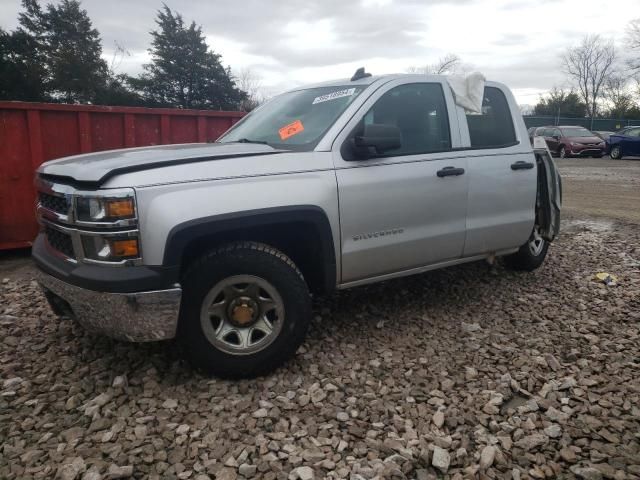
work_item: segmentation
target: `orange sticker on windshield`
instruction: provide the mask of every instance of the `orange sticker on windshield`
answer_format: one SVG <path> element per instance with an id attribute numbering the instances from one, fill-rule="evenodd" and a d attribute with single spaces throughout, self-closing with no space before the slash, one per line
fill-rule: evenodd
<path id="1" fill-rule="evenodd" d="M 286 140 L 290 137 L 300 133 L 305 130 L 301 120 L 297 120 L 279 129 L 279 135 L 282 140 Z"/>

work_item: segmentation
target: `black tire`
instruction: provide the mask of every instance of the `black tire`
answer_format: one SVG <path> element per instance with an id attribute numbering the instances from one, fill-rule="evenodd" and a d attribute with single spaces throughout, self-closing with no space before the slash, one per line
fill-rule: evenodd
<path id="1" fill-rule="evenodd" d="M 537 235 L 537 225 L 525 244 L 521 246 L 518 252 L 505 257 L 505 263 L 514 270 L 527 271 L 532 271 L 540 267 L 544 261 L 546 257 L 549 245 L 548 242 Z M 542 245 L 537 249 L 532 248 L 531 243 L 538 238 L 542 241 Z"/>
<path id="2" fill-rule="evenodd" d="M 615 160 L 622 159 L 623 156 L 621 148 L 617 145 L 614 145 L 610 150 L 610 158 Z"/>
<path id="3" fill-rule="evenodd" d="M 188 359 L 193 366 L 223 378 L 243 378 L 259 376 L 269 373 L 292 357 L 305 338 L 311 315 L 311 304 L 308 288 L 302 275 L 293 262 L 284 254 L 271 246 L 254 242 L 237 242 L 211 251 L 192 264 L 183 276 L 183 295 L 178 332 L 178 338 Z M 282 302 L 284 312 L 281 326 L 269 344 L 257 352 L 242 354 L 226 352 L 217 347 L 208 338 L 202 326 L 209 312 L 201 314 L 205 307 L 203 303 L 220 284 L 228 279 L 248 275 L 265 281 L 276 290 Z M 224 306 L 220 309 L 229 312 L 229 307 Z M 267 316 L 260 310 L 258 316 Z M 228 318 L 226 322 L 234 322 Z"/>
<path id="4" fill-rule="evenodd" d="M 566 151 L 566 148 L 563 146 L 561 146 L 558 151 L 558 154 L 559 158 L 568 158 Z"/>

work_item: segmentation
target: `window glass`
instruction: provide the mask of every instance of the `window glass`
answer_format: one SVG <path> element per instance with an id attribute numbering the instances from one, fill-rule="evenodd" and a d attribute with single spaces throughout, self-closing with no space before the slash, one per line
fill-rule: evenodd
<path id="1" fill-rule="evenodd" d="M 586 129 L 582 127 L 569 127 L 562 129 L 563 136 L 568 137 L 594 137 L 593 133 Z"/>
<path id="2" fill-rule="evenodd" d="M 218 140 L 222 143 L 238 142 L 259 143 L 266 143 L 277 148 L 301 150 L 313 150 L 322 137 L 344 111 L 358 96 L 364 90 L 364 86 L 340 86 L 322 87 L 300 90 L 285 93 L 276 97 L 261 107 L 253 111 Z"/>
<path id="3" fill-rule="evenodd" d="M 552 128 L 546 128 L 542 134 L 543 136 L 548 137 L 552 137 L 554 133 L 554 129 Z"/>
<path id="4" fill-rule="evenodd" d="M 447 108 L 442 86 L 438 83 L 418 83 L 402 85 L 394 88 L 387 92 L 379 99 L 365 116 L 363 124 L 384 124 L 397 126 L 401 130 L 402 144 L 400 148 L 388 151 L 386 155 L 392 156 L 444 151 L 451 150 L 451 144 Z"/>
<path id="5" fill-rule="evenodd" d="M 498 148 L 512 145 L 516 143 L 516 137 L 510 109 L 507 101 L 502 91 L 494 87 L 486 87 L 484 91 L 484 96 L 481 114 L 468 114 L 466 115 L 472 148 Z"/>
<path id="6" fill-rule="evenodd" d="M 628 137 L 629 136 L 634 137 L 639 137 L 640 135 L 640 129 L 632 129 L 627 132 Z"/>

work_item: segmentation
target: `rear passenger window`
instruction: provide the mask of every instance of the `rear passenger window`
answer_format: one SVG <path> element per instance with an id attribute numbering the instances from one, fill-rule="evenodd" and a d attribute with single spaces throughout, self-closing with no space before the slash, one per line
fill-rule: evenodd
<path id="1" fill-rule="evenodd" d="M 395 125 L 400 129 L 402 137 L 402 144 L 400 148 L 386 152 L 390 156 L 394 156 L 446 151 L 451 149 L 451 145 L 448 116 L 444 94 L 440 83 L 415 83 L 398 86 L 388 91 L 376 102 L 364 118 L 364 124 L 382 124 Z"/>
<path id="2" fill-rule="evenodd" d="M 466 114 L 471 144 L 471 148 L 497 148 L 509 146 L 516 144 L 516 136 L 511 114 L 506 98 L 503 92 L 497 88 L 493 87 L 485 87 L 482 109 L 482 114 Z"/>

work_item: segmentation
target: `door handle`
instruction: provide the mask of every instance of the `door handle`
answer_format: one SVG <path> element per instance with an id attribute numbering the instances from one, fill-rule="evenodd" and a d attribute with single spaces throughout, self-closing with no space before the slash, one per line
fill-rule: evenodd
<path id="1" fill-rule="evenodd" d="M 437 176 L 441 178 L 443 177 L 450 176 L 457 176 L 462 175 L 466 172 L 464 168 L 458 168 L 451 166 L 447 166 L 449 167 L 445 167 L 437 172 Z"/>
<path id="2" fill-rule="evenodd" d="M 534 166 L 534 164 L 530 162 L 520 161 L 514 162 L 516 163 L 511 164 L 511 169 L 514 170 L 521 170 L 532 169 Z"/>

